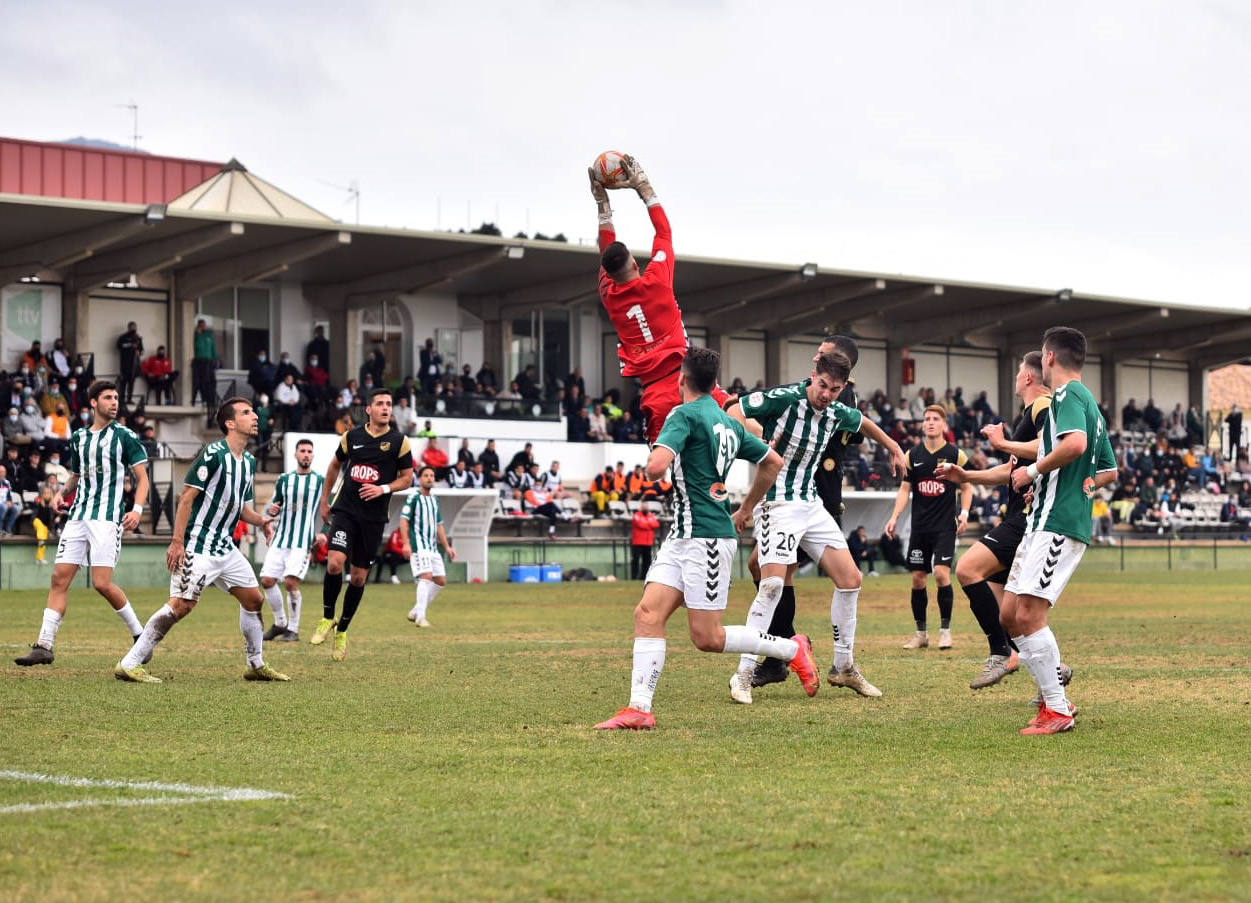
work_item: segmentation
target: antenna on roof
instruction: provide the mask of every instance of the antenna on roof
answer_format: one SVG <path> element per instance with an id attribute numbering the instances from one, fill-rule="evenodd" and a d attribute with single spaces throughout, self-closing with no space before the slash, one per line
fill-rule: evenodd
<path id="1" fill-rule="evenodd" d="M 139 107 L 132 98 L 128 103 L 113 105 L 116 107 L 128 109 L 132 115 L 132 149 L 138 150 L 138 144 L 141 136 L 138 131 L 138 113 Z"/>
<path id="2" fill-rule="evenodd" d="M 347 196 L 345 204 L 354 202 L 355 206 L 355 221 L 358 226 L 360 223 L 360 190 L 358 180 L 353 179 L 345 186 L 319 179 L 317 181 L 324 185 L 346 192 Z"/>

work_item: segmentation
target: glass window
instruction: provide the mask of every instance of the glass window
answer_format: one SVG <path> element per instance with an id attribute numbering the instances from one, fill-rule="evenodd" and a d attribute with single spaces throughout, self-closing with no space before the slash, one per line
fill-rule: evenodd
<path id="1" fill-rule="evenodd" d="M 235 300 L 233 288 L 226 288 L 200 298 L 199 314 L 206 322 L 209 329 L 214 335 L 217 351 L 223 366 L 229 368 L 236 368 L 236 341 L 237 323 L 235 319 Z"/>
<path id="2" fill-rule="evenodd" d="M 205 319 L 209 328 L 214 334 L 222 366 L 227 369 L 247 369 L 261 349 L 271 351 L 270 358 L 277 360 L 277 350 L 269 348 L 270 326 L 270 293 L 267 288 L 251 287 L 240 288 L 236 287 L 219 290 L 199 298 L 198 316 Z"/>
<path id="3" fill-rule="evenodd" d="M 280 349 L 269 348 L 270 334 L 270 292 L 265 288 L 238 288 L 237 292 L 239 340 L 239 367 L 249 366 L 261 350 L 268 351 L 270 360 L 277 361 L 280 356 Z"/>

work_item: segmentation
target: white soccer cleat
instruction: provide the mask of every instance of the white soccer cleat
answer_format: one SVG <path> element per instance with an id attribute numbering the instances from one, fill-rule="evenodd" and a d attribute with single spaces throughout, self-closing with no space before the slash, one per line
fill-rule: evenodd
<path id="1" fill-rule="evenodd" d="M 952 635 L 950 629 L 940 629 L 939 649 L 942 650 L 952 649 Z"/>
<path id="2" fill-rule="evenodd" d="M 733 701 L 740 704 L 749 705 L 753 704 L 751 681 L 752 677 L 751 673 L 745 673 L 741 671 L 736 671 L 729 680 L 730 695 Z"/>
<path id="3" fill-rule="evenodd" d="M 426 618 L 422 618 L 416 621 L 417 627 L 422 628 L 429 628 L 433 626 Z"/>
<path id="4" fill-rule="evenodd" d="M 411 622 L 416 622 L 417 618 L 416 609 L 410 610 L 406 616 L 407 620 Z"/>
<path id="5" fill-rule="evenodd" d="M 903 644 L 902 648 L 907 649 L 915 649 L 926 648 L 929 644 L 928 633 L 925 631 L 917 631 L 914 636 L 907 643 Z"/>
<path id="6" fill-rule="evenodd" d="M 397 585 L 401 583 L 400 578 L 396 575 L 392 574 L 390 579 L 391 583 Z"/>

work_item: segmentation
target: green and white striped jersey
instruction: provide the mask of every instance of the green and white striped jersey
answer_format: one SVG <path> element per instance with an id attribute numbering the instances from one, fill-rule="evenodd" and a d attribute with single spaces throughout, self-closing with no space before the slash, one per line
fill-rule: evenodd
<path id="1" fill-rule="evenodd" d="M 408 539 L 413 552 L 421 551 L 438 552 L 437 533 L 438 527 L 443 521 L 439 500 L 432 494 L 426 496 L 418 489 L 407 498 L 402 509 L 401 518 L 409 522 Z"/>
<path id="2" fill-rule="evenodd" d="M 1058 533 L 1088 544 L 1091 538 L 1093 495 L 1093 481 L 1096 474 L 1118 468 L 1103 418 L 1091 393 L 1080 381 L 1073 380 L 1053 392 L 1048 418 L 1040 435 L 1039 461 L 1052 451 L 1067 433 L 1083 431 L 1087 438 L 1087 452 L 1058 470 L 1040 475 L 1034 484 L 1035 500 L 1027 522 L 1031 532 L 1043 531 Z"/>
<path id="3" fill-rule="evenodd" d="M 318 507 L 324 483 L 324 476 L 314 472 L 302 474 L 294 470 L 282 474 L 276 482 L 274 495 L 271 502 L 281 508 L 273 545 L 278 548 L 308 550 L 317 529 Z"/>
<path id="4" fill-rule="evenodd" d="M 674 491 L 673 506 L 674 518 L 668 538 L 734 538 L 737 534 L 728 509 L 728 493 L 725 483 L 733 461 L 740 458 L 757 464 L 768 455 L 770 448 L 743 428 L 742 424 L 724 412 L 711 396 L 706 395 L 673 408 L 665 421 L 656 443 L 674 452 L 675 459 L 672 466 Z"/>
<path id="5" fill-rule="evenodd" d="M 120 522 L 124 513 L 122 509 L 123 479 L 130 467 L 147 461 L 148 457 L 136 434 L 113 420 L 102 431 L 82 427 L 70 436 L 69 472 L 78 477 L 75 499 L 68 516 L 69 520 L 91 520 Z"/>
<path id="6" fill-rule="evenodd" d="M 820 500 L 815 483 L 816 473 L 831 436 L 838 431 L 859 432 L 862 425 L 862 412 L 835 401 L 822 411 L 816 411 L 809 402 L 807 392 L 810 379 L 793 384 L 750 393 L 741 403 L 744 415 L 761 423 L 765 439 L 784 458 L 784 464 L 775 483 L 766 496 L 767 501 Z"/>
<path id="7" fill-rule="evenodd" d="M 240 518 L 240 512 L 254 497 L 255 458 L 247 451 L 237 459 L 224 439 L 208 444 L 196 458 L 186 477 L 185 485 L 200 489 L 193 502 L 190 519 L 184 540 L 187 552 L 217 556 L 227 555 L 233 547 L 232 535 Z"/>

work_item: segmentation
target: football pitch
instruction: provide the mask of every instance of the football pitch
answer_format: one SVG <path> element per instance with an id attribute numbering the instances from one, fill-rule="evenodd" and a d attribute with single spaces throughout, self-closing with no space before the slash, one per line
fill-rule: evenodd
<path id="1" fill-rule="evenodd" d="M 38 629 L 43 592 L 0 593 L 4 661 L 0 684 L 0 900 L 779 900 L 1049 899 L 1062 900 L 1251 899 L 1251 594 L 1245 572 L 1080 574 L 1052 618 L 1065 659 L 1077 672 L 1069 694 L 1081 711 L 1073 734 L 1021 738 L 1034 688 L 1025 670 L 982 692 L 967 689 L 987 654 L 984 642 L 958 590 L 953 651 L 900 649 L 911 630 L 906 576 L 868 580 L 861 596 L 857 661 L 885 696 L 873 701 L 827 686 L 809 700 L 795 681 L 757 691 L 753 707 L 731 704 L 726 684 L 736 657 L 702 654 L 690 647 L 682 612 L 671 622 L 668 662 L 656 696 L 657 731 L 597 733 L 589 727 L 627 703 L 635 583 L 450 586 L 431 607 L 432 630 L 417 630 L 404 619 L 412 588 L 370 584 L 344 664 L 307 642 L 320 613 L 320 586 L 307 586 L 302 644 L 266 644 L 267 661 L 293 676 L 290 684 L 246 684 L 236 603 L 214 589 L 160 647 L 150 668 L 163 685 L 120 684 L 110 672 L 128 643 L 119 621 L 93 592 L 75 589 L 53 666 L 27 670 L 10 663 Z M 823 670 L 830 661 L 828 582 L 800 581 L 800 628 L 811 633 Z M 742 623 L 752 585 L 737 582 L 727 620 Z M 143 619 L 165 600 L 161 590 L 131 597 Z"/>

